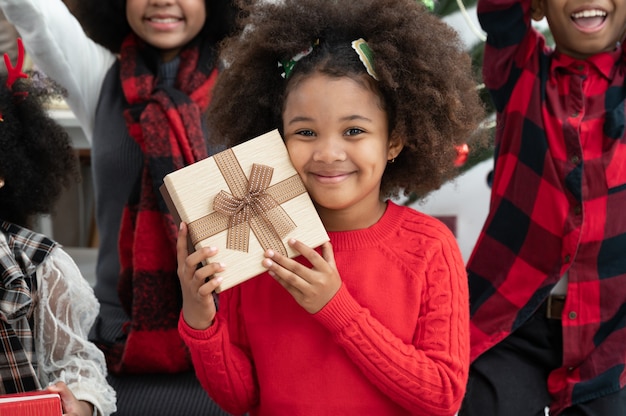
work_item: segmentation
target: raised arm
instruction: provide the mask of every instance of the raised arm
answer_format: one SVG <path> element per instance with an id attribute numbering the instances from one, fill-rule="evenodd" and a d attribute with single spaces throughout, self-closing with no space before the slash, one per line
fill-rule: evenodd
<path id="1" fill-rule="evenodd" d="M 510 94 L 509 90 L 520 75 L 520 71 L 514 69 L 522 67 L 524 61 L 529 58 L 530 53 L 542 35 L 531 28 L 531 0 L 479 0 L 477 7 L 478 18 L 482 28 L 487 34 L 482 71 L 485 84 L 491 93 L 497 110 L 502 111 Z"/>
<path id="2" fill-rule="evenodd" d="M 78 22 L 61 0 L 0 0 L 0 7 L 9 21 L 14 25 L 22 38 L 27 52 L 37 67 L 67 90 L 67 102 L 79 121 L 87 137 L 91 142 L 95 112 L 102 82 L 106 73 L 116 58 L 111 52 L 89 39 Z"/>

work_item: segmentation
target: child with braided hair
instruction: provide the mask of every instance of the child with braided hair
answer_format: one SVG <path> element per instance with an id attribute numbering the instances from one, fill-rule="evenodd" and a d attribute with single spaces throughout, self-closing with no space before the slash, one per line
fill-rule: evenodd
<path id="1" fill-rule="evenodd" d="M 60 394 L 64 414 L 74 416 L 108 415 L 116 411 L 116 393 L 106 381 L 106 368 L 104 354 L 86 338 L 100 307 L 92 289 L 72 259 L 57 242 L 31 230 L 36 215 L 50 213 L 62 191 L 78 178 L 77 160 L 66 131 L 47 115 L 43 104 L 55 94 L 52 88 L 38 89 L 30 79 L 25 80 L 19 64 L 14 69 L 10 63 L 8 74 L 0 77 L 0 394 L 23 393 L 44 388 Z M 23 49 L 18 59 L 23 60 Z"/>
<path id="2" fill-rule="evenodd" d="M 218 78 L 207 120 L 211 129 L 234 145 L 278 127 L 292 162 L 314 203 L 331 240 L 318 249 L 294 240 L 288 242 L 300 255 L 293 260 L 268 249 L 262 262 L 267 272 L 219 293 L 219 310 L 214 295 L 221 282 L 220 273 L 230 265 L 210 261 L 219 248 L 207 247 L 188 255 L 186 223 L 181 224 L 178 240 L 178 272 L 184 300 L 178 329 L 191 352 L 197 376 L 211 397 L 232 414 L 269 415 L 455 415 L 465 391 L 469 364 L 469 313 L 466 274 L 459 248 L 451 232 L 440 221 L 386 199 L 405 191 L 425 195 L 455 175 L 456 147 L 471 138 L 484 114 L 471 73 L 470 62 L 454 30 L 413 0 L 368 0 L 356 2 L 317 0 L 285 0 L 244 6 L 243 35 L 225 41 L 221 55 L 229 67 Z"/>

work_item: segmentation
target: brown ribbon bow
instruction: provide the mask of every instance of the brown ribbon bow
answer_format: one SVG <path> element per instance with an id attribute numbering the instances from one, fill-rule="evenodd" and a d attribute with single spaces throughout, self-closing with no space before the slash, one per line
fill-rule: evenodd
<path id="1" fill-rule="evenodd" d="M 281 240 L 297 226 L 280 205 L 306 191 L 298 175 L 294 175 L 274 185 L 270 186 L 274 168 L 265 165 L 253 164 L 248 181 L 233 152 L 230 149 L 215 155 L 214 159 L 224 178 L 231 192 L 221 191 L 216 195 L 213 205 L 214 212 L 189 224 L 190 237 L 194 246 L 199 242 L 227 229 L 227 248 L 244 252 L 248 252 L 250 230 L 253 231 L 263 249 L 273 249 L 287 256 L 287 250 Z"/>

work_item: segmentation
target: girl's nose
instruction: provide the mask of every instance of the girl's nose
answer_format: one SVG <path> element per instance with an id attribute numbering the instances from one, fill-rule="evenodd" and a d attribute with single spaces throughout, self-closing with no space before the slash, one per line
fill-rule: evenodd
<path id="1" fill-rule="evenodd" d="M 316 143 L 316 147 L 314 150 L 313 157 L 314 161 L 328 163 L 346 160 L 346 152 L 343 145 L 343 140 L 331 137 L 326 138 L 320 138 Z"/>

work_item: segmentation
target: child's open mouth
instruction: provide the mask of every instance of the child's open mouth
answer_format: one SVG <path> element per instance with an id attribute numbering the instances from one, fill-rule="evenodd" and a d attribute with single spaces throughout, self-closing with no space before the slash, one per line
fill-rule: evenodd
<path id="1" fill-rule="evenodd" d="M 604 23 L 608 13 L 606 11 L 598 9 L 590 9 L 572 13 L 571 18 L 575 25 L 581 29 L 581 30 L 588 31 L 600 28 Z"/>

